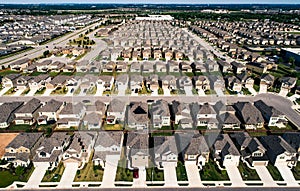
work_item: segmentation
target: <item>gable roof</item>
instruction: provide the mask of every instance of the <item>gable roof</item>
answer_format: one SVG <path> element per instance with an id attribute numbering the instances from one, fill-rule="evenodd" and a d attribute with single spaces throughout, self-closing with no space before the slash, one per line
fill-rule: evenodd
<path id="1" fill-rule="evenodd" d="M 33 114 L 37 109 L 41 107 L 42 104 L 41 104 L 40 100 L 39 100 L 35 98 L 33 98 L 24 105 L 17 111 L 15 112 L 18 113 L 28 113 Z"/>
<path id="2" fill-rule="evenodd" d="M 57 101 L 53 99 L 50 100 L 50 101 L 46 103 L 46 105 L 39 109 L 39 112 L 57 112 L 59 109 L 63 104 L 63 102 Z"/>
<path id="3" fill-rule="evenodd" d="M 26 148 L 27 148 L 31 149 L 42 135 L 44 133 L 20 133 L 5 147 L 8 148 L 12 148 L 16 149 L 21 147 L 22 146 Z"/>
<path id="4" fill-rule="evenodd" d="M 255 124 L 264 122 L 264 120 L 259 110 L 255 107 L 249 102 L 238 102 L 234 104 L 235 109 L 236 108 L 238 115 L 239 113 L 240 119 L 241 119 L 243 123 L 248 124 Z"/>

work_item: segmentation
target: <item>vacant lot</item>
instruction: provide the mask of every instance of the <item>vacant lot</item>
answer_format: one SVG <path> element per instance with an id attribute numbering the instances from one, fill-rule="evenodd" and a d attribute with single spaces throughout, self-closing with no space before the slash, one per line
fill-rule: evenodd
<path id="1" fill-rule="evenodd" d="M 5 147 L 19 134 L 17 133 L 0 133 L 0 141 L 1 139 L 0 146 L 0 159 L 3 156 Z"/>

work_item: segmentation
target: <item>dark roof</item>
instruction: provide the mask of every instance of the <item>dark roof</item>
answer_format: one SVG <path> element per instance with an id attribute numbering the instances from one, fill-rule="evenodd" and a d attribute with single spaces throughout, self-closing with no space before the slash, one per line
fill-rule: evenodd
<path id="1" fill-rule="evenodd" d="M 290 153 L 296 153 L 296 150 L 287 143 L 282 137 L 275 135 L 267 135 L 269 136 L 264 136 L 260 138 L 261 143 L 262 143 L 267 150 L 271 150 L 275 155 L 277 155 L 281 154 L 285 152 Z"/>
<path id="2" fill-rule="evenodd" d="M 242 122 L 246 124 L 255 124 L 264 122 L 264 120 L 259 110 L 255 107 L 249 102 L 238 102 L 234 104 L 234 106 L 236 109 Z"/>
<path id="3" fill-rule="evenodd" d="M 13 115 L 17 110 L 19 108 L 25 103 L 23 102 L 7 102 L 0 105 L 0 123 L 6 122 L 9 123 L 13 120 L 14 116 Z"/>
<path id="4" fill-rule="evenodd" d="M 63 104 L 63 102 L 57 101 L 53 99 L 50 100 L 50 101 L 46 103 L 46 105 L 41 108 L 40 108 L 39 112 L 55 112 L 59 110 L 59 109 Z"/>
<path id="5" fill-rule="evenodd" d="M 298 150 L 300 147 L 300 133 L 298 132 L 289 132 L 284 134 L 282 135 L 284 136 L 282 136 L 285 141 L 289 144 L 296 150 Z"/>
<path id="6" fill-rule="evenodd" d="M 42 135 L 44 133 L 20 133 L 5 147 L 8 148 L 12 148 L 16 149 L 22 146 L 26 148 L 27 148 L 31 149 Z"/>
<path id="7" fill-rule="evenodd" d="M 222 124 L 240 124 L 240 122 L 238 118 L 233 114 L 228 112 L 224 112 L 226 113 L 223 113 L 220 115 L 219 116 L 220 119 Z"/>
<path id="8" fill-rule="evenodd" d="M 34 98 L 29 101 L 17 111 L 15 112 L 18 113 L 28 113 L 32 114 L 42 105 L 40 101 L 41 100 L 39 100 L 35 98 Z"/>

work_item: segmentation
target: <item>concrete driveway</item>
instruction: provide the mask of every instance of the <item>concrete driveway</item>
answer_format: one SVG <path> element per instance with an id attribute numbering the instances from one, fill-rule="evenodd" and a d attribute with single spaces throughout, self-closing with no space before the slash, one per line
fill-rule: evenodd
<path id="1" fill-rule="evenodd" d="M 72 184 L 78 168 L 78 163 L 76 162 L 66 162 L 68 163 L 64 163 L 65 167 L 65 169 L 62 176 L 60 181 L 58 185 L 58 188 L 72 188 Z"/>
<path id="2" fill-rule="evenodd" d="M 48 169 L 49 165 L 48 163 L 43 163 L 35 165 L 35 168 L 29 179 L 27 183 L 24 187 L 24 188 L 29 189 L 35 188 L 39 188 L 39 184 L 40 184 L 45 174 L 47 169 Z"/>
<path id="3" fill-rule="evenodd" d="M 198 91 L 198 95 L 201 96 L 205 96 L 206 95 L 204 91 L 202 90 L 204 89 L 199 89 Z"/>
<path id="4" fill-rule="evenodd" d="M 119 155 L 107 155 L 106 158 L 106 162 L 104 170 L 104 172 L 103 176 L 102 183 L 101 187 L 105 187 L 109 188 L 114 187 L 114 185 L 116 174 L 118 163 L 118 161 L 120 157 Z"/>
<path id="5" fill-rule="evenodd" d="M 49 96 L 53 90 L 54 89 L 46 89 L 43 95 L 41 96 Z"/>
<path id="6" fill-rule="evenodd" d="M 186 95 L 189 96 L 193 96 L 192 87 L 188 86 L 186 87 L 185 85 L 184 90 Z"/>
<path id="7" fill-rule="evenodd" d="M 118 88 L 118 96 L 125 96 L 126 91 L 127 87 L 126 85 L 119 85 Z"/>
<path id="8" fill-rule="evenodd" d="M 1 96 L 7 92 L 10 88 L 8 87 L 3 88 L 0 92 L 0 96 Z"/>
<path id="9" fill-rule="evenodd" d="M 192 162 L 190 162 L 186 161 L 185 164 L 187 176 L 188 177 L 189 187 L 203 187 L 203 184 L 201 183 L 201 179 L 198 168 L 194 161 Z"/>
<path id="10" fill-rule="evenodd" d="M 24 96 L 34 96 L 34 95 L 38 89 L 39 88 L 31 88 L 30 91 Z"/>
<path id="11" fill-rule="evenodd" d="M 169 89 L 168 88 L 165 88 L 164 90 L 163 88 L 164 96 L 170 96 L 171 94 Z"/>
<path id="12" fill-rule="evenodd" d="M 288 90 L 284 88 L 282 89 L 281 89 L 278 95 L 285 97 L 286 97 L 287 93 L 288 95 Z"/>
<path id="13" fill-rule="evenodd" d="M 280 165 L 275 165 L 278 169 L 282 177 L 287 184 L 287 186 L 295 186 L 299 187 L 299 185 L 295 179 L 295 178 L 292 173 L 290 168 L 285 164 L 278 164 Z"/>
<path id="14" fill-rule="evenodd" d="M 278 186 L 274 181 L 268 170 L 265 166 L 256 166 L 254 167 L 260 178 L 263 183 L 264 186 L 269 187 L 274 187 Z"/>
<path id="15" fill-rule="evenodd" d="M 259 94 L 260 92 L 260 94 L 263 93 L 267 93 L 267 85 L 263 84 L 260 84 Z"/>
<path id="16" fill-rule="evenodd" d="M 151 96 L 158 96 L 158 90 L 154 90 L 151 94 Z"/>
<path id="17" fill-rule="evenodd" d="M 253 96 L 257 95 L 257 93 L 253 87 L 246 87 L 252 95 L 255 95 Z"/>
<path id="18" fill-rule="evenodd" d="M 145 167 L 139 167 L 139 178 L 135 179 L 133 179 L 133 187 L 140 187 L 144 188 L 147 187 L 146 182 L 146 171 Z"/>
<path id="19" fill-rule="evenodd" d="M 101 85 L 97 85 L 97 90 L 95 94 L 95 96 L 102 96 L 103 95 L 104 87 Z"/>
<path id="20" fill-rule="evenodd" d="M 167 162 L 163 164 L 164 172 L 165 185 L 163 186 L 168 187 L 176 187 L 178 186 L 176 172 L 176 162 Z"/>
<path id="21" fill-rule="evenodd" d="M 13 95 L 14 96 L 20 96 L 25 90 L 25 88 L 20 88 L 22 89 L 18 89 Z"/>
<path id="22" fill-rule="evenodd" d="M 245 185 L 245 183 L 244 183 L 240 173 L 237 167 L 238 166 L 232 165 L 228 165 L 224 167 L 226 168 L 226 170 L 231 182 L 232 182 L 232 186 L 235 187 L 244 187 Z"/>
<path id="23" fill-rule="evenodd" d="M 217 95 L 220 96 L 224 96 L 223 90 L 220 88 L 216 88 L 213 90 L 215 90 Z"/>

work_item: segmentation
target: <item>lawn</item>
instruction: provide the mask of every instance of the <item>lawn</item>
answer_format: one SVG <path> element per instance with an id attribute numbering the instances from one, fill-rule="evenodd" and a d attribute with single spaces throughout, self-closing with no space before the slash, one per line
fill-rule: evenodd
<path id="1" fill-rule="evenodd" d="M 248 134 L 253 137 L 267 136 L 267 131 L 264 129 L 260 129 L 262 130 L 247 130 Z"/>
<path id="2" fill-rule="evenodd" d="M 87 52 L 83 53 L 85 54 L 81 54 L 74 59 L 77 61 L 84 57 L 85 55 L 86 57 Z"/>
<path id="3" fill-rule="evenodd" d="M 36 71 L 34 72 L 33 72 L 29 75 L 32 76 L 37 76 L 42 74 L 46 74 L 42 72 L 38 72 Z"/>
<path id="4" fill-rule="evenodd" d="M 173 132 L 172 127 L 170 126 L 162 126 L 161 128 L 157 129 L 152 127 L 151 130 L 151 135 L 154 136 L 172 136 Z"/>
<path id="5" fill-rule="evenodd" d="M 300 180 L 300 164 L 299 161 L 295 167 L 293 167 L 292 172 L 296 180 Z"/>
<path id="6" fill-rule="evenodd" d="M 14 131 L 27 131 L 31 129 L 31 125 L 13 125 L 9 127 L 9 130 Z"/>
<path id="7" fill-rule="evenodd" d="M 29 93 L 30 89 L 31 88 L 26 88 L 22 93 L 21 95 L 25 95 Z"/>
<path id="8" fill-rule="evenodd" d="M 216 94 L 216 91 L 212 89 L 208 90 L 207 91 L 206 89 L 205 94 L 208 95 Z"/>
<path id="9" fill-rule="evenodd" d="M 101 166 L 96 166 L 94 165 L 92 160 L 89 160 L 89 161 L 82 170 L 77 170 L 77 173 L 74 179 L 75 182 L 86 181 L 102 181 L 104 170 Z"/>
<path id="10" fill-rule="evenodd" d="M 103 130 L 123 130 L 123 125 L 121 124 L 108 124 L 104 123 L 103 128 Z"/>
<path id="11" fill-rule="evenodd" d="M 176 169 L 177 180 L 180 181 L 187 181 L 188 179 L 185 167 L 181 161 L 178 161 Z"/>
<path id="12" fill-rule="evenodd" d="M 60 180 L 64 171 L 65 168 L 63 163 L 61 161 L 58 166 L 59 167 L 57 167 L 50 171 L 51 170 L 47 170 L 42 180 L 42 182 L 60 182 Z"/>
<path id="13" fill-rule="evenodd" d="M 46 89 L 44 86 L 42 89 L 36 91 L 35 94 L 36 95 L 41 95 L 45 93 Z"/>
<path id="14" fill-rule="evenodd" d="M 57 88 L 53 91 L 52 90 L 51 95 L 63 95 L 67 93 L 68 91 L 66 87 L 63 88 L 59 87 Z"/>
<path id="15" fill-rule="evenodd" d="M 88 95 L 92 95 L 96 94 L 97 90 L 97 87 L 95 86 L 93 87 L 92 88 L 87 90 L 86 94 Z"/>
<path id="16" fill-rule="evenodd" d="M 164 92 L 162 88 L 159 88 L 158 91 L 158 95 L 164 95 Z"/>
<path id="17" fill-rule="evenodd" d="M 126 163 L 127 165 L 127 162 L 125 158 L 124 158 L 120 160 L 119 160 L 116 174 L 115 181 L 123 181 L 132 182 L 133 180 L 133 171 L 128 169 Z"/>
<path id="18" fill-rule="evenodd" d="M 260 180 L 260 179 L 256 171 L 257 170 L 251 169 L 248 167 L 242 162 L 240 162 L 238 168 L 242 177 L 243 180 Z"/>
<path id="19" fill-rule="evenodd" d="M 10 185 L 15 181 L 18 181 L 27 182 L 29 178 L 34 170 L 34 168 L 31 164 L 30 167 L 27 168 L 23 167 L 20 166 L 14 169 L 6 170 L 2 169 L 1 171 L 0 169 L 0 188 L 2 188 L 6 187 Z"/>
<path id="20" fill-rule="evenodd" d="M 228 174 L 227 174 L 226 170 L 222 170 L 222 172 L 218 167 L 217 165 L 211 158 L 208 163 L 202 168 L 204 169 L 200 171 L 201 180 L 206 181 L 224 181 L 229 180 Z"/>
<path id="21" fill-rule="evenodd" d="M 267 167 L 268 170 L 270 174 L 275 181 L 283 181 L 283 179 L 278 169 L 276 168 L 278 167 L 276 167 L 270 163 L 269 163 Z"/>
<path id="22" fill-rule="evenodd" d="M 152 168 L 146 168 L 146 181 L 164 181 L 164 174 L 163 170 L 159 170 L 159 169 L 155 167 L 150 167 Z"/>
<path id="23" fill-rule="evenodd" d="M 4 69 L 6 70 L 1 70 L 0 72 L 0 76 L 5 76 L 9 74 L 14 74 L 18 73 L 18 72 L 10 70 L 11 69 Z"/>

